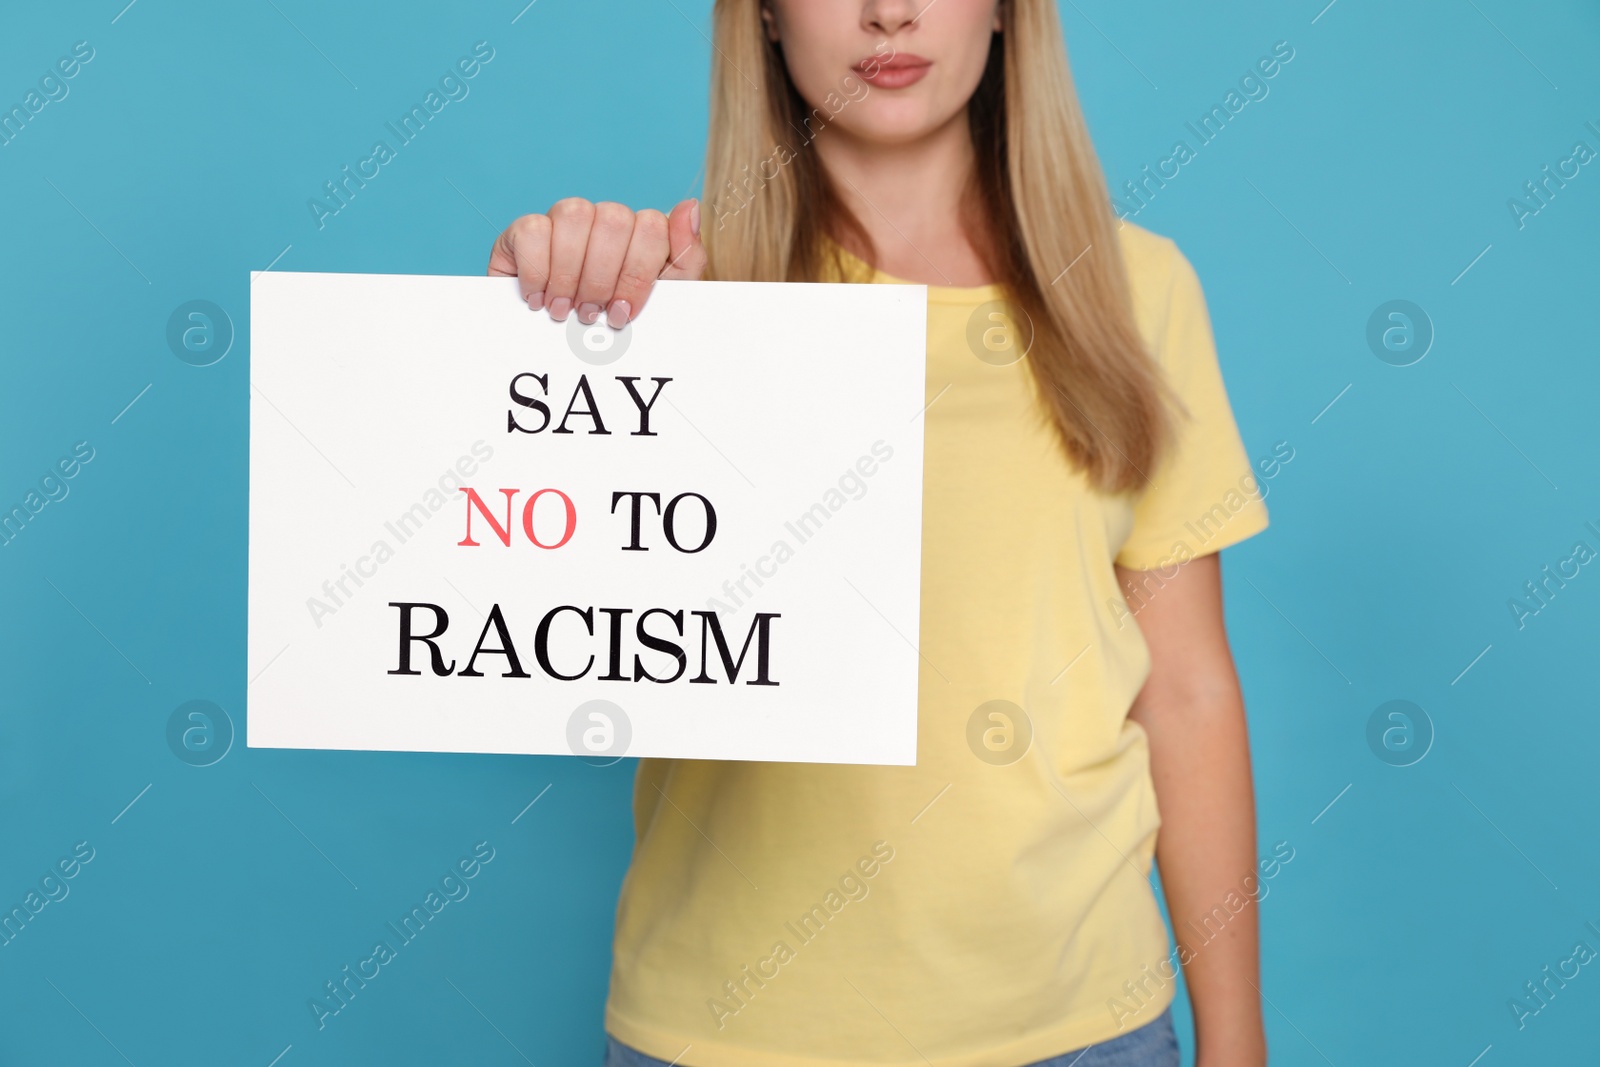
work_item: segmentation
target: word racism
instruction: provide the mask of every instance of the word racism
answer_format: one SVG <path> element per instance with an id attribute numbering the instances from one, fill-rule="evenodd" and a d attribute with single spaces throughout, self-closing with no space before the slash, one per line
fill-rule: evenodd
<path id="1" fill-rule="evenodd" d="M 49 103 L 63 101 L 71 91 L 68 82 L 80 72 L 83 66 L 92 61 L 97 53 L 87 40 L 76 42 L 72 47 L 71 56 L 63 56 L 38 79 L 38 89 L 28 89 L 20 105 L 13 105 L 7 108 L 0 104 L 0 147 L 8 146 L 34 117 L 40 114 Z"/>
<path id="2" fill-rule="evenodd" d="M 471 854 L 462 858 L 440 878 L 438 888 L 429 890 L 420 904 L 414 905 L 398 922 L 386 922 L 387 931 L 393 935 L 392 942 L 387 934 L 374 945 L 369 956 L 358 961 L 353 969 L 347 964 L 341 969 L 339 981 L 324 982 L 324 995 L 308 999 L 308 1005 L 319 1030 L 325 1029 L 327 1018 L 339 1015 L 368 983 L 381 975 L 384 967 L 398 958 L 399 951 L 417 938 L 450 903 L 464 901 L 472 889 L 469 884 L 497 854 L 488 841 L 480 841 L 474 846 Z"/>
<path id="3" fill-rule="evenodd" d="M 794 946 L 781 939 L 774 942 L 768 955 L 758 960 L 753 967 L 747 964 L 740 968 L 739 977 L 723 982 L 725 998 L 707 997 L 707 1006 L 719 1031 L 725 1027 L 727 1019 L 737 1015 L 752 1002 L 756 994 L 780 974 L 780 969 L 797 957 L 798 949 L 815 940 L 849 903 L 864 900 L 870 892 L 869 884 L 895 856 L 895 851 L 887 841 L 874 842 L 870 856 L 863 856 L 837 880 L 837 889 L 831 888 L 799 918 L 785 923 L 785 930 L 794 938 Z"/>
<path id="4" fill-rule="evenodd" d="M 374 143 L 368 156 L 358 161 L 354 169 L 348 164 L 342 165 L 339 178 L 324 182 L 325 198 L 313 197 L 306 202 L 319 231 L 325 228 L 327 219 L 341 212 L 367 183 L 381 174 L 381 168 L 397 158 L 399 148 L 409 144 L 420 135 L 431 118 L 441 113 L 449 103 L 463 101 L 470 92 L 468 81 L 478 75 L 483 67 L 494 59 L 496 52 L 486 41 L 479 41 L 473 47 L 471 57 L 462 57 L 438 79 L 437 90 L 430 88 L 419 104 L 414 104 L 394 122 L 386 122 L 385 126 L 395 137 L 396 145 L 392 146 L 384 139 Z"/>
<path id="5" fill-rule="evenodd" d="M 761 612 L 754 617 L 735 657 L 716 611 L 688 612 L 700 621 L 697 628 L 682 609 L 597 607 L 561 604 L 544 611 L 533 628 L 532 659 L 544 676 L 565 682 L 589 677 L 598 664 L 592 651 L 581 664 L 569 660 L 558 666 L 552 654 L 552 631 L 559 622 L 566 637 L 557 644 L 570 650 L 579 622 L 586 638 L 596 639 L 597 615 L 604 630 L 605 669 L 594 677 L 601 681 L 672 683 L 685 677 L 693 658 L 683 642 L 698 638 L 698 670 L 689 684 L 716 684 L 707 660 L 714 647 L 726 682 L 734 684 L 753 658 L 748 685 L 777 686 L 771 675 L 771 626 L 781 615 Z M 511 378 L 508 389 L 512 402 L 537 416 L 520 418 L 516 409 L 507 409 L 506 433 L 523 434 L 659 437 L 651 427 L 652 410 L 673 378 L 655 377 L 647 400 L 638 377 L 616 376 L 616 387 L 600 396 L 627 395 L 630 430 L 612 409 L 610 430 L 588 375 L 580 373 L 558 422 L 548 401 L 551 376 L 524 371 Z M 427 601 L 389 601 L 398 612 L 398 657 L 390 676 L 421 676 L 424 672 L 413 666 L 413 654 L 424 651 L 430 673 L 437 677 L 484 677 L 477 664 L 480 655 L 501 659 L 500 677 L 530 679 L 499 602 L 492 605 L 463 668 L 447 656 L 439 644 L 450 624 L 445 608 Z M 578 530 L 578 508 L 569 493 L 555 487 L 531 490 L 517 512 L 518 487 L 496 489 L 504 499 L 503 519 L 494 512 L 494 492 L 461 485 L 464 503 L 464 535 L 456 547 L 482 550 L 491 539 L 510 549 L 518 531 L 534 548 L 555 552 L 570 543 Z M 627 532 L 616 547 L 623 552 L 644 552 L 663 545 L 680 554 L 697 554 L 712 544 L 717 532 L 716 508 L 702 493 L 687 491 L 666 497 L 652 490 L 621 490 L 610 493 L 610 516 L 625 512 Z M 631 614 L 634 618 L 631 664 L 624 665 L 624 619 Z M 474 515 L 489 527 L 483 543 L 473 537 Z M 659 519 L 660 539 L 645 531 L 646 521 Z M 666 660 L 646 665 L 643 649 Z"/>
<path id="6" fill-rule="evenodd" d="M 1519 631 L 1524 629 L 1528 619 L 1541 613 L 1568 582 L 1579 576 L 1582 567 L 1596 558 L 1598 552 L 1585 541 L 1579 540 L 1574 543 L 1570 554 L 1553 566 L 1546 564 L 1541 570 L 1541 577 L 1536 581 L 1530 580 L 1524 583 L 1525 598 L 1514 597 L 1508 599 L 1507 604 Z M 1585 524 L 1588 531 L 1595 534 L 1600 544 L 1600 527 L 1592 520 Z"/>
<path id="7" fill-rule="evenodd" d="M 551 608 L 541 616 L 534 630 L 533 657 L 544 676 L 561 681 L 575 681 L 588 677 L 597 665 L 594 653 L 568 674 L 553 663 L 550 646 L 552 626 L 567 612 L 581 621 L 585 635 L 594 639 L 597 614 L 606 617 L 607 636 L 602 639 L 607 664 L 605 673 L 594 675 L 600 681 L 673 683 L 684 677 L 691 659 L 681 642 L 685 637 L 685 612 L 653 607 L 639 612 L 633 629 L 636 645 L 666 657 L 668 664 L 655 669 L 672 673 L 655 674 L 636 652 L 628 669 L 623 666 L 623 621 L 634 609 L 567 605 Z M 438 641 L 449 627 L 449 617 L 443 606 L 422 602 L 389 602 L 399 610 L 398 666 L 389 675 L 416 676 L 424 673 L 412 666 L 413 643 L 426 646 L 430 672 L 436 677 L 484 677 L 476 662 L 480 655 L 503 657 L 504 662 L 500 677 L 524 679 L 532 677 L 515 647 L 500 605 L 493 603 L 465 666 L 457 672 L 457 659 L 446 662 Z M 714 645 L 728 684 L 736 683 L 755 641 L 753 674 L 747 685 L 774 686 L 781 684 L 771 679 L 771 622 L 781 616 L 775 613 L 757 613 L 735 659 L 717 614 L 711 610 L 688 613 L 699 620 L 699 669 L 689 684 L 714 684 L 719 680 L 708 671 L 708 655 Z M 656 616 L 672 622 L 672 636 L 648 632 L 646 623 Z M 433 615 L 430 633 L 417 633 L 414 612 L 424 609 Z M 496 645 L 486 645 L 492 629 Z"/>
<path id="8" fill-rule="evenodd" d="M 1519 231 L 1524 229 L 1528 219 L 1540 213 L 1555 197 L 1558 191 L 1565 188 L 1568 181 L 1578 177 L 1582 168 L 1600 155 L 1589 143 L 1579 140 L 1573 144 L 1569 155 L 1558 160 L 1555 165 L 1545 164 L 1541 169 L 1542 177 L 1523 183 L 1523 198 L 1513 197 L 1508 199 L 1507 207 Z M 1600 145 L 1600 126 L 1590 120 L 1585 127 L 1597 137 L 1596 143 Z"/>
<path id="9" fill-rule="evenodd" d="M 1243 112 L 1249 103 L 1265 100 L 1271 91 L 1268 82 L 1279 74 L 1282 68 L 1294 59 L 1296 52 L 1287 40 L 1274 43 L 1271 56 L 1263 56 L 1239 80 L 1237 90 L 1229 89 L 1220 104 L 1213 106 L 1195 122 L 1186 122 L 1186 128 L 1194 135 L 1195 143 L 1192 147 L 1186 138 L 1174 143 L 1168 156 L 1159 160 L 1153 167 L 1147 163 L 1141 170 L 1141 177 L 1124 182 L 1121 192 L 1127 198 L 1126 202 L 1114 196 L 1112 202 L 1116 214 L 1123 220 L 1131 219 L 1145 209 L 1167 182 L 1178 177 L 1183 166 L 1198 158 L 1198 151 L 1219 136 L 1233 118 Z"/>

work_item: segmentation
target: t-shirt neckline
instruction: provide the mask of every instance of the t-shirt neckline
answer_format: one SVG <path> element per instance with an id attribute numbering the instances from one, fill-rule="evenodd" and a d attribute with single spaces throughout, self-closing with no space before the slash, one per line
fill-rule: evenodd
<path id="1" fill-rule="evenodd" d="M 949 286 L 911 281 L 868 266 L 864 261 L 840 245 L 834 244 L 840 255 L 854 274 L 871 274 L 867 281 L 876 284 L 925 285 L 929 303 L 954 304 L 974 306 L 990 301 L 1004 299 L 1004 287 L 997 283 L 969 287 Z"/>

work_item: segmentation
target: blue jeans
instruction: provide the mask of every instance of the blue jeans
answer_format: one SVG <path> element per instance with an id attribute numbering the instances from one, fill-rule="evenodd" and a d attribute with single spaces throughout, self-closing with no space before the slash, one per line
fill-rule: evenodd
<path id="1" fill-rule="evenodd" d="M 1181 1060 L 1169 1010 L 1151 1022 L 1114 1039 L 1035 1063 L 1028 1067 L 1177 1067 Z M 603 1067 L 669 1067 L 667 1062 L 647 1056 L 607 1035 L 608 1051 Z"/>

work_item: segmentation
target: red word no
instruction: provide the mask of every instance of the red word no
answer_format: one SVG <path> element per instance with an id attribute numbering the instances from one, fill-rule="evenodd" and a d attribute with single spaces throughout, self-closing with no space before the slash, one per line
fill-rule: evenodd
<path id="1" fill-rule="evenodd" d="M 543 549 L 557 549 L 566 544 L 575 532 L 576 516 L 574 504 L 564 492 L 553 488 L 543 488 L 530 495 L 522 508 L 521 523 L 524 534 L 531 543 Z M 489 523 L 494 533 L 505 547 L 510 547 L 512 534 L 514 501 L 519 489 L 503 488 L 498 491 L 505 496 L 505 519 L 503 524 L 496 519 L 475 489 L 462 487 L 461 491 L 466 494 L 467 505 L 466 520 L 466 536 L 457 546 L 477 547 L 479 543 L 472 539 L 471 525 L 474 508 Z M 565 523 L 561 537 L 553 543 L 542 542 L 536 535 L 533 522 L 536 502 L 546 493 L 558 496 L 564 506 Z"/>

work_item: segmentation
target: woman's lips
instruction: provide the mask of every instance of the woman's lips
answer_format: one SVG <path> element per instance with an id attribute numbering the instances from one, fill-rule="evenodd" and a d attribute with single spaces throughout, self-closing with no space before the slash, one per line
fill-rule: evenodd
<path id="1" fill-rule="evenodd" d="M 895 89 L 907 87 L 921 80 L 926 74 L 932 62 L 916 55 L 898 54 L 886 60 L 870 58 L 856 65 L 853 69 L 866 82 L 876 88 Z"/>

